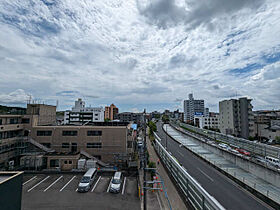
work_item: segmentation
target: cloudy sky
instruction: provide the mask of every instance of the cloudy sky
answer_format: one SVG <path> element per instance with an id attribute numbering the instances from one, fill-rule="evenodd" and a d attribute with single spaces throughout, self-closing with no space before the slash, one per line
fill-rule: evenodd
<path id="1" fill-rule="evenodd" d="M 102 106 L 114 103 L 123 111 L 140 111 L 146 107 L 148 111 L 168 109 L 182 108 L 182 100 L 188 98 L 188 93 L 193 92 L 195 98 L 204 99 L 211 111 L 218 111 L 218 101 L 225 99 L 244 96 L 252 98 L 254 109 L 280 109 L 280 1 L 274 0 L 106 0 L 0 0 L 0 104 L 24 106 L 30 95 L 35 100 L 55 105 L 59 99 L 59 110 L 71 108 L 76 98 L 81 97 L 85 100 L 87 105 Z"/>

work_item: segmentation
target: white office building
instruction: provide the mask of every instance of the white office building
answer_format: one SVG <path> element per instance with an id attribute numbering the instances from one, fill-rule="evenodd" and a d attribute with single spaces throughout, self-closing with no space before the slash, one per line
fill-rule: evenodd
<path id="1" fill-rule="evenodd" d="M 85 102 L 81 99 L 79 98 L 76 102 L 75 100 L 75 105 L 70 112 L 70 110 L 65 111 L 64 116 L 64 124 L 78 124 L 78 125 L 87 123 L 92 122 L 104 122 L 104 108 L 102 107 L 85 107 Z"/>
<path id="2" fill-rule="evenodd" d="M 208 117 L 202 116 L 195 116 L 194 122 L 195 126 L 200 127 L 198 128 L 213 129 L 218 130 L 220 125 L 219 121 L 219 117 L 218 115 L 214 116 L 209 116 L 208 114 Z"/>
<path id="3" fill-rule="evenodd" d="M 188 100 L 184 100 L 184 121 L 188 123 L 192 123 L 194 120 L 194 116 L 197 115 L 203 115 L 205 110 L 204 107 L 204 100 L 196 100 L 193 98 L 193 94 L 189 94 L 189 98 Z"/>

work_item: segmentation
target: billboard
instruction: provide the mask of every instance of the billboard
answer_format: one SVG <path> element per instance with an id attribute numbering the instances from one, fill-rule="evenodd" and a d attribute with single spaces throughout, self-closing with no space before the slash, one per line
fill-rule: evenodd
<path id="1" fill-rule="evenodd" d="M 203 116 L 203 112 L 195 112 L 194 115 L 197 116 Z"/>

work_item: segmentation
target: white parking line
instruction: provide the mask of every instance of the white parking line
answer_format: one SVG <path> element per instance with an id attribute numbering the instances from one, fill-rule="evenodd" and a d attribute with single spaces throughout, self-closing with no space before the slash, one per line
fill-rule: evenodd
<path id="1" fill-rule="evenodd" d="M 126 176 L 124 179 L 124 182 L 122 190 L 122 194 L 124 194 L 125 187 L 126 181 Z"/>
<path id="2" fill-rule="evenodd" d="M 37 177 L 38 176 L 35 176 L 33 177 L 27 181 L 22 184 L 24 185 L 28 183 Z"/>
<path id="3" fill-rule="evenodd" d="M 101 176 L 100 176 L 92 189 L 91 192 L 93 192 L 101 178 Z"/>
<path id="4" fill-rule="evenodd" d="M 112 177 L 109 183 L 107 190 L 108 193 L 109 191 L 109 187 L 110 189 L 111 182 L 113 178 L 114 177 Z"/>
<path id="5" fill-rule="evenodd" d="M 76 191 L 77 193 L 78 189 L 77 187 L 75 191 Z"/>
<path id="6" fill-rule="evenodd" d="M 47 187 L 44 191 L 45 192 L 52 186 L 62 178 L 64 176 L 60 176 L 59 178 L 55 180 L 52 184 Z"/>
<path id="7" fill-rule="evenodd" d="M 50 177 L 51 176 L 48 176 L 42 180 L 31 188 L 26 192 L 29 192 L 39 185 Z"/>
<path id="8" fill-rule="evenodd" d="M 60 192 L 73 180 L 76 176 L 73 176 L 60 190 Z"/>

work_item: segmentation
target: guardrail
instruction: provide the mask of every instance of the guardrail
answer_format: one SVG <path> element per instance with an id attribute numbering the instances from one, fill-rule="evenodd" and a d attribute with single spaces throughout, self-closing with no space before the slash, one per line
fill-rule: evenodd
<path id="1" fill-rule="evenodd" d="M 158 134 L 154 133 L 155 137 L 155 141 L 154 146 L 163 163 L 164 163 L 169 172 L 172 176 L 186 197 L 186 198 L 192 205 L 195 209 L 202 210 L 214 210 L 219 209 L 224 210 L 225 208 L 213 197 L 205 190 L 201 186 L 197 181 L 188 174 L 185 168 L 181 166 L 173 156 L 168 153 L 166 149 L 162 146 L 160 142 L 162 140 L 156 135 Z"/>
<path id="2" fill-rule="evenodd" d="M 253 154 L 264 156 L 270 156 L 276 158 L 280 158 L 280 148 L 275 147 L 261 143 L 258 143 L 254 142 L 241 138 L 231 136 L 220 133 L 214 131 L 203 129 L 196 127 L 183 123 L 175 123 L 178 125 L 182 126 L 186 128 L 194 131 L 198 133 L 199 134 L 206 136 L 214 140 L 218 140 L 226 143 L 238 146 L 252 153 Z"/>

